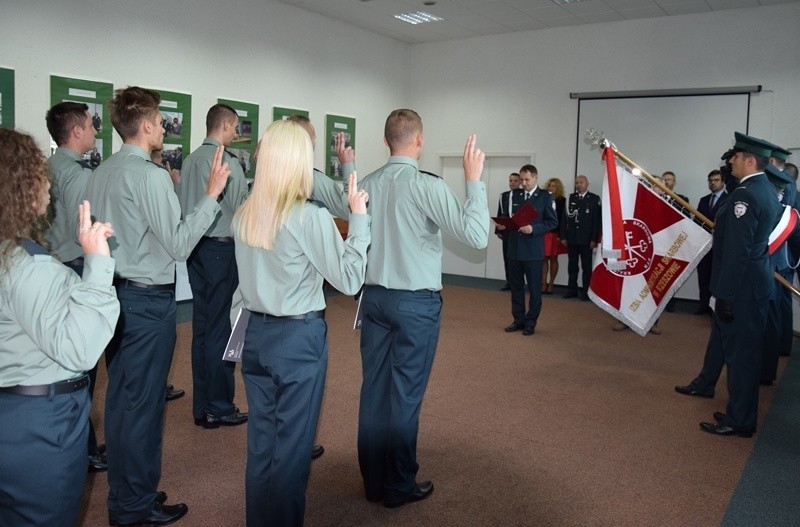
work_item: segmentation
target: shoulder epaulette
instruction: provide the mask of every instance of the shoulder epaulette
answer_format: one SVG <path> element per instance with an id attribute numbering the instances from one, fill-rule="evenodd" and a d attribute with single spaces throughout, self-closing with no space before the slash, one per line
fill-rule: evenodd
<path id="1" fill-rule="evenodd" d="M 441 179 L 441 177 L 431 172 L 420 170 L 419 172 L 423 174 L 424 174 Z"/>
<path id="2" fill-rule="evenodd" d="M 44 247 L 37 243 L 29 239 L 21 239 L 20 244 L 31 256 L 36 255 L 48 255 L 49 253 Z"/>

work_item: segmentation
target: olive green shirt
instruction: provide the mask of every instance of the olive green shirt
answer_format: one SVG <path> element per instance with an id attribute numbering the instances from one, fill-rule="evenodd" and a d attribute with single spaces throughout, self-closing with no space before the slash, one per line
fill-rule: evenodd
<path id="1" fill-rule="evenodd" d="M 359 180 L 359 187 L 369 194 L 368 210 L 373 218 L 371 232 L 372 236 L 366 278 L 366 285 L 379 285 L 389 289 L 406 290 L 440 290 L 442 269 L 442 232 L 470 247 L 481 249 L 488 245 L 489 215 L 486 189 L 483 181 L 466 181 L 466 200 L 463 206 L 441 177 L 419 171 L 417 160 L 403 156 L 391 156 L 386 165 Z M 325 192 L 325 199 L 336 200 L 339 208 L 346 199 L 346 187 L 337 197 L 331 192 Z M 355 168 L 350 163 L 343 165 L 342 174 L 350 174 Z"/>
<path id="2" fill-rule="evenodd" d="M 175 261 L 184 261 L 219 213 L 220 205 L 206 195 L 181 221 L 181 207 L 167 171 L 149 160 L 149 154 L 136 145 L 124 144 L 119 151 L 111 156 L 95 170 L 90 178 L 87 191 L 93 214 L 99 221 L 111 222 L 114 232 L 109 242 L 119 277 L 148 284 L 172 284 L 175 279 Z"/>
<path id="3" fill-rule="evenodd" d="M 114 332 L 120 308 L 112 282 L 114 270 L 114 259 L 100 255 L 86 255 L 82 280 L 76 273 L 47 254 L 31 255 L 20 246 L 13 250 L 8 269 L 0 274 L 0 386 L 5 387 L 20 385 L 42 385 L 73 378 L 94 367 Z"/>
<path id="4" fill-rule="evenodd" d="M 189 214 L 201 200 L 206 197 L 206 190 L 213 160 L 217 147 L 221 146 L 220 142 L 206 137 L 201 146 L 193 152 L 183 161 L 181 175 L 181 183 L 176 189 L 183 214 Z M 223 156 L 223 163 L 228 163 L 231 173 L 224 189 L 218 200 L 220 211 L 215 220 L 204 235 L 214 237 L 231 237 L 230 226 L 234 213 L 246 198 L 248 194 L 248 186 L 238 160 L 226 152 Z"/>
<path id="5" fill-rule="evenodd" d="M 48 164 L 51 176 L 51 204 L 53 216 L 52 223 L 46 234 L 46 238 L 50 245 L 52 254 L 61 262 L 69 262 L 83 255 L 83 250 L 76 241 L 78 225 L 78 206 L 85 197 L 86 186 L 92 170 L 81 165 L 82 156 L 74 150 L 60 146 L 48 160 Z"/>
<path id="6" fill-rule="evenodd" d="M 329 212 L 312 203 L 305 203 L 292 209 L 276 238 L 273 249 L 267 250 L 246 245 L 236 233 L 236 222 L 233 227 L 239 280 L 239 286 L 234 295 L 231 316 L 234 321 L 240 306 L 252 311 L 279 316 L 298 315 L 324 309 L 326 305 L 322 286 L 324 279 L 346 295 L 355 295 L 363 285 L 366 266 L 366 252 L 370 241 L 369 216 L 365 214 L 350 214 L 348 238 L 343 241 Z"/>

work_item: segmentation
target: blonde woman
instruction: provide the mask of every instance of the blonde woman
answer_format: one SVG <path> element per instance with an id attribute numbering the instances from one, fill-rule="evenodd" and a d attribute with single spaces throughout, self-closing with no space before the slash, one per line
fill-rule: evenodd
<path id="1" fill-rule="evenodd" d="M 542 278 L 541 291 L 545 294 L 552 294 L 555 280 L 559 270 L 559 263 L 558 258 L 560 254 L 565 254 L 568 250 L 559 242 L 560 230 L 566 199 L 564 195 L 564 187 L 562 181 L 557 178 L 552 178 L 547 181 L 545 188 L 552 195 L 556 208 L 556 213 L 558 220 L 558 225 L 553 229 L 545 233 L 544 238 L 544 259 L 542 269 Z"/>
<path id="2" fill-rule="evenodd" d="M 343 241 L 329 212 L 308 201 L 313 189 L 312 167 L 313 149 L 309 135 L 299 124 L 289 121 L 276 121 L 269 126 L 259 148 L 254 186 L 251 194 L 235 214 L 232 225 L 240 284 L 234 296 L 232 314 L 242 307 L 251 313 L 241 360 L 249 410 L 246 482 L 246 513 L 248 526 L 295 526 L 303 523 L 310 460 L 322 399 L 327 362 L 326 324 L 324 318 L 325 300 L 322 287 L 324 279 L 346 295 L 354 295 L 364 283 L 367 248 L 370 242 L 369 217 L 366 213 L 367 193 L 357 190 L 355 174 L 350 176 L 348 198 L 350 210 L 348 238 Z"/>

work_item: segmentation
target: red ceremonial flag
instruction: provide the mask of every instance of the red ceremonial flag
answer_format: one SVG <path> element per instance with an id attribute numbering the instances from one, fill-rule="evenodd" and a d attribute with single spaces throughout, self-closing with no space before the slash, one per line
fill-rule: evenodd
<path id="1" fill-rule="evenodd" d="M 603 234 L 601 251 L 596 251 L 589 294 L 592 301 L 643 337 L 658 318 L 669 300 L 691 274 L 703 256 L 710 250 L 712 237 L 704 228 L 685 216 L 631 173 L 630 169 L 618 161 L 611 148 L 606 148 L 603 153 L 606 171 L 602 194 L 602 222 Z"/>

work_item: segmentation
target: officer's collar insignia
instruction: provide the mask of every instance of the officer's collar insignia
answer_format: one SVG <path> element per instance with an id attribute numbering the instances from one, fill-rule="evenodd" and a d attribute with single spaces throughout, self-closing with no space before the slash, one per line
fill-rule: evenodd
<path id="1" fill-rule="evenodd" d="M 738 201 L 734 203 L 733 211 L 736 218 L 740 218 L 747 213 L 748 204 L 745 202 Z"/>

